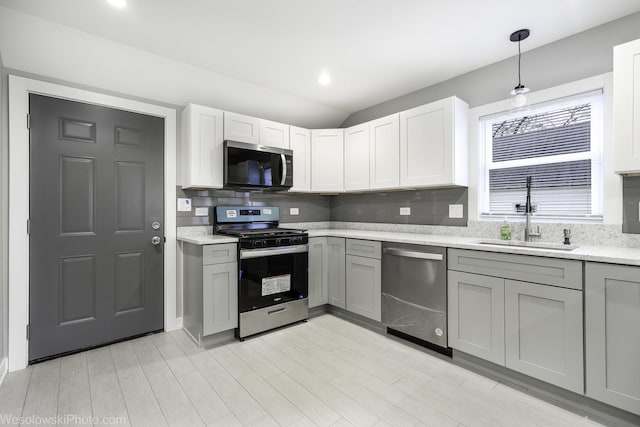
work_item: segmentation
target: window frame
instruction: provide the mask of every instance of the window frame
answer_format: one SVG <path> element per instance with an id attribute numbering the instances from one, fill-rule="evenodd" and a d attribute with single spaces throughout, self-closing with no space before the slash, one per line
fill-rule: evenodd
<path id="1" fill-rule="evenodd" d="M 591 103 L 591 136 L 590 151 L 496 162 L 492 160 L 493 150 L 493 141 L 492 126 L 495 122 L 522 116 L 520 112 L 512 113 L 505 111 L 479 116 L 478 121 L 480 153 L 478 184 L 478 217 L 482 220 L 501 220 L 506 217 L 510 220 L 517 220 L 524 216 L 515 212 L 507 214 L 490 212 L 490 170 L 582 160 L 591 160 L 591 214 L 570 214 L 562 215 L 554 214 L 534 213 L 535 219 L 547 222 L 577 222 L 602 223 L 604 219 L 604 209 L 603 192 L 605 183 L 604 158 L 605 121 L 607 120 L 605 106 L 607 100 L 604 85 L 598 88 L 550 98 L 532 105 L 526 114 L 538 114 L 587 103 Z"/>

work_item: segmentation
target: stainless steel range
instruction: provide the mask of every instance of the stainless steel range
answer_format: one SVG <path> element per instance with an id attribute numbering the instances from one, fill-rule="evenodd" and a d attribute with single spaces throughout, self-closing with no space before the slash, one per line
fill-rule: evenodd
<path id="1" fill-rule="evenodd" d="M 239 326 L 236 334 L 241 340 L 248 336 L 309 318 L 308 317 L 308 237 L 304 231 L 279 227 L 279 207 L 221 206 L 215 208 L 214 233 L 238 237 L 238 286 Z"/>

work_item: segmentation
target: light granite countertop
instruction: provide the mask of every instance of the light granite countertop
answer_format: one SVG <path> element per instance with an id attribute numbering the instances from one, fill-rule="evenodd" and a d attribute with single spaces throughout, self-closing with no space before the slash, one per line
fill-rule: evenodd
<path id="1" fill-rule="evenodd" d="M 178 236 L 177 240 L 193 244 L 200 245 L 216 244 L 231 243 L 238 243 L 238 238 L 226 236 L 209 234 L 207 235 L 179 236 Z"/>
<path id="2" fill-rule="evenodd" d="M 427 245 L 461 249 L 480 250 L 490 252 L 517 254 L 586 261 L 640 266 L 640 249 L 623 247 L 599 246 L 585 246 L 581 245 L 571 251 L 543 248 L 500 246 L 480 243 L 480 242 L 490 240 L 473 237 L 381 231 L 374 231 L 350 229 L 313 229 L 308 231 L 309 237 L 338 237 L 379 241 Z M 199 245 L 227 243 L 236 243 L 239 239 L 231 237 L 207 234 L 201 235 L 191 235 L 194 233 L 188 233 L 189 235 L 180 235 L 177 240 Z"/>

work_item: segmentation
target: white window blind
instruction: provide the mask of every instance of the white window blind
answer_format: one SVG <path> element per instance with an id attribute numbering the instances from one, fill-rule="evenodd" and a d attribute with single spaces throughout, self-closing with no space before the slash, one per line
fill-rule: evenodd
<path id="1" fill-rule="evenodd" d="M 485 215 L 509 215 L 523 213 L 526 196 L 526 176 L 532 176 L 532 202 L 536 216 L 563 217 L 598 217 L 602 215 L 601 193 L 602 189 L 602 93 L 599 91 L 537 106 L 524 113 L 517 115 L 487 117 L 482 119 L 484 127 L 486 160 L 484 194 L 481 194 L 482 210 Z"/>

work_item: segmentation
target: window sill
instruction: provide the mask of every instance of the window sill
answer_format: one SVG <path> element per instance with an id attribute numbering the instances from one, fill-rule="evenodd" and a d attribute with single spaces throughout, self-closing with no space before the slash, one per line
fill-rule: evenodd
<path id="1" fill-rule="evenodd" d="M 567 216 L 555 216 L 551 215 L 531 214 L 531 220 L 537 223 L 557 223 L 580 224 L 603 224 L 603 215 Z M 512 214 L 507 215 L 503 214 L 493 214 L 483 213 L 479 215 L 479 221 L 496 222 L 501 222 L 506 218 L 508 222 L 514 223 L 525 222 L 525 214 L 519 214 L 516 215 Z"/>

